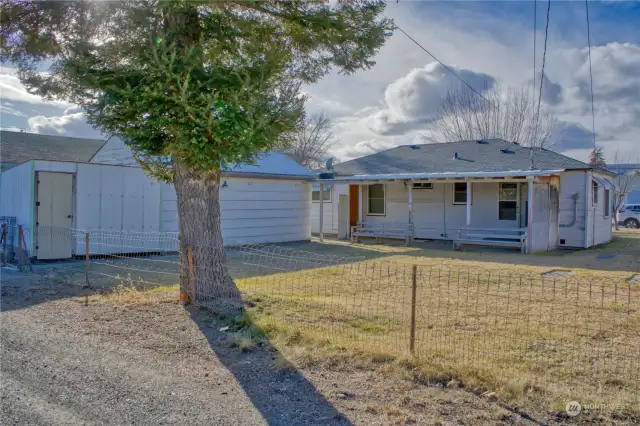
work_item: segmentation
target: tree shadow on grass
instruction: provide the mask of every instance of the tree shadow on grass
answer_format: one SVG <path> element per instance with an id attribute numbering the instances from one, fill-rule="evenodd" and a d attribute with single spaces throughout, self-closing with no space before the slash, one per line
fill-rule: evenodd
<path id="1" fill-rule="evenodd" d="M 301 372 L 291 366 L 276 366 L 276 359 L 283 356 L 264 338 L 246 342 L 238 341 L 238 337 L 248 330 L 237 325 L 229 325 L 229 321 L 194 307 L 190 306 L 187 309 L 192 319 L 206 338 L 212 350 L 223 365 L 231 372 L 253 404 L 269 425 L 353 425 Z"/>

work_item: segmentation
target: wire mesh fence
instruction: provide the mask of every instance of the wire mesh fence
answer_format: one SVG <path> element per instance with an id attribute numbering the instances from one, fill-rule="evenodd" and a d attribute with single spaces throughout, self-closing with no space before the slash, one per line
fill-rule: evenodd
<path id="1" fill-rule="evenodd" d="M 178 234 L 141 234 L 74 230 L 70 235 L 75 256 L 81 258 L 73 266 L 81 279 L 88 279 L 93 287 L 125 286 L 140 291 L 160 288 L 177 295 L 179 282 L 194 304 L 216 308 L 212 302 L 241 296 L 256 325 L 266 332 L 301 337 L 315 344 L 401 356 L 411 356 L 455 377 L 463 377 L 503 388 L 505 392 L 537 392 L 560 400 L 611 401 L 640 410 L 640 285 L 621 279 L 563 275 L 521 274 L 514 271 L 402 263 L 379 259 L 369 260 L 359 256 L 334 256 L 286 246 L 249 244 L 226 247 L 223 256 L 233 280 L 224 287 L 219 286 L 222 270 L 206 261 L 216 254 L 210 247 L 180 246 Z"/>

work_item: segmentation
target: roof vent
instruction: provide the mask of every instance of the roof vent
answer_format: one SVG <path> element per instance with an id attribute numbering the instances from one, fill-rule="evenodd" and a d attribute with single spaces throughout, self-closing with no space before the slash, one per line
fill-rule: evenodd
<path id="1" fill-rule="evenodd" d="M 515 152 L 509 149 L 501 149 L 500 152 L 506 154 L 514 154 Z"/>
<path id="2" fill-rule="evenodd" d="M 455 160 L 459 160 L 460 158 L 457 152 L 455 152 L 453 158 L 451 159 Z"/>
<path id="3" fill-rule="evenodd" d="M 420 146 L 418 145 L 414 145 L 416 144 L 408 146 L 411 148 L 409 149 L 415 150 L 419 150 L 420 148 Z"/>
<path id="4" fill-rule="evenodd" d="M 484 140 L 477 140 L 476 143 L 479 144 L 488 144 L 488 142 Z"/>

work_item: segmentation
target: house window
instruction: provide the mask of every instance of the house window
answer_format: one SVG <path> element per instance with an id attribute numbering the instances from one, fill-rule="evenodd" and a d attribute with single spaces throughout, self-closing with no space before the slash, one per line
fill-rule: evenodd
<path id="1" fill-rule="evenodd" d="M 385 215 L 385 184 L 375 184 L 368 187 L 368 215 Z"/>
<path id="2" fill-rule="evenodd" d="M 513 221 L 517 220 L 518 194 L 518 183 L 499 183 L 499 220 L 506 220 Z"/>
<path id="3" fill-rule="evenodd" d="M 604 193 L 604 217 L 610 217 L 611 207 L 610 190 L 605 190 Z"/>
<path id="4" fill-rule="evenodd" d="M 331 188 L 326 186 L 325 187 L 323 193 L 323 202 L 331 202 Z M 315 202 L 319 202 L 320 200 L 320 187 L 318 186 L 316 190 L 315 187 L 312 191 L 312 201 Z"/>
<path id="5" fill-rule="evenodd" d="M 461 183 L 454 183 L 454 197 L 453 204 L 466 204 L 467 202 L 467 183 L 463 182 Z"/>
<path id="6" fill-rule="evenodd" d="M 593 181 L 592 182 L 592 203 L 594 206 L 597 205 L 598 201 L 598 184 L 595 180 Z"/>
<path id="7" fill-rule="evenodd" d="M 433 189 L 433 183 L 427 182 L 415 182 L 417 183 L 413 183 L 413 189 Z"/>

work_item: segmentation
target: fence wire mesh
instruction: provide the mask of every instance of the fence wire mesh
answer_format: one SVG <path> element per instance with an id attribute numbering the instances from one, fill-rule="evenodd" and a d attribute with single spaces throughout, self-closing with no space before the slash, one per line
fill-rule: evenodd
<path id="1" fill-rule="evenodd" d="M 74 230 L 67 235 L 52 231 L 59 239 L 69 238 L 75 256 L 82 259 L 71 265 L 81 279 L 85 273 L 93 286 L 104 288 L 124 285 L 137 291 L 161 288 L 176 294 L 181 276 L 193 285 L 185 289 L 196 304 L 207 306 L 213 299 L 241 294 L 257 326 L 267 333 L 282 333 L 303 338 L 317 344 L 401 356 L 410 355 L 454 376 L 465 375 L 481 382 L 498 383 L 506 389 L 535 390 L 570 401 L 578 395 L 585 401 L 613 400 L 638 408 L 640 391 L 640 285 L 620 279 L 516 273 L 512 270 L 492 270 L 477 268 L 402 263 L 379 259 L 327 255 L 286 246 L 249 244 L 226 247 L 225 256 L 234 284 L 225 295 L 209 283 L 217 281 L 220 270 L 189 258 L 187 251 L 207 251 L 209 247 L 180 247 L 178 234 L 145 234 Z"/>

